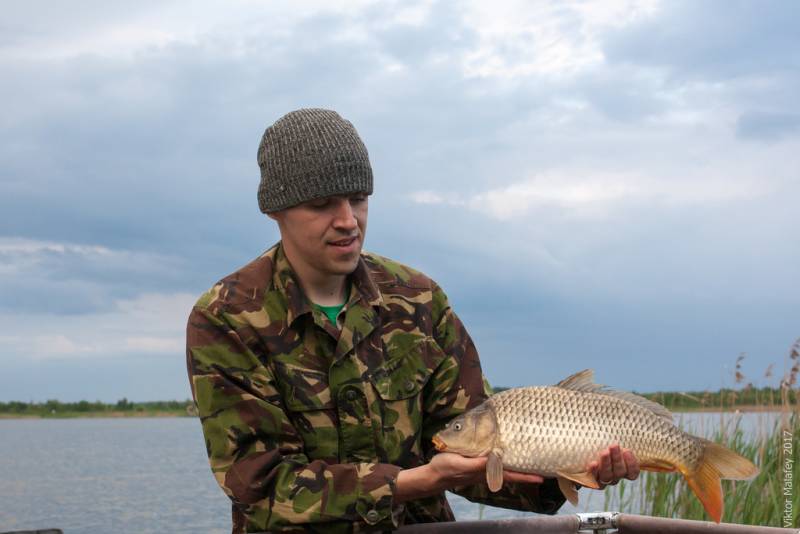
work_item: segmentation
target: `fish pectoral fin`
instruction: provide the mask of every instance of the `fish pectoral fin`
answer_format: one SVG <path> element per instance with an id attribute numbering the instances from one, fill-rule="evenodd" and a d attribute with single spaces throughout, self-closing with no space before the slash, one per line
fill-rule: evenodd
<path id="1" fill-rule="evenodd" d="M 578 492 L 573 482 L 570 480 L 559 475 L 557 478 L 558 485 L 560 490 L 564 496 L 573 506 L 577 506 L 579 501 L 578 496 Z"/>
<path id="2" fill-rule="evenodd" d="M 496 450 L 489 453 L 486 466 L 486 475 L 488 488 L 493 492 L 496 492 L 500 490 L 503 484 L 503 470 L 502 457 Z"/>
<path id="3" fill-rule="evenodd" d="M 560 470 L 557 474 L 559 478 L 563 478 L 593 489 L 600 489 L 600 486 L 592 472 L 588 471 L 574 473 L 560 472 Z"/>
<path id="4" fill-rule="evenodd" d="M 669 463 L 665 461 L 657 460 L 648 460 L 648 461 L 640 463 L 640 469 L 649 471 L 658 472 L 674 472 L 678 469 L 674 465 Z"/>

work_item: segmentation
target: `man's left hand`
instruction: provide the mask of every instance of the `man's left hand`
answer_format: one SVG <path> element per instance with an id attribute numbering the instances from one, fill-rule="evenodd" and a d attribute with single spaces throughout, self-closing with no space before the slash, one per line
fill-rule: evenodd
<path id="1" fill-rule="evenodd" d="M 609 485 L 614 485 L 624 478 L 631 480 L 638 478 L 640 471 L 640 467 L 638 461 L 630 450 L 626 449 L 621 449 L 619 445 L 612 445 L 606 450 L 600 453 L 597 460 L 593 461 L 589 464 L 589 469 L 594 475 L 601 488 L 602 489 Z"/>

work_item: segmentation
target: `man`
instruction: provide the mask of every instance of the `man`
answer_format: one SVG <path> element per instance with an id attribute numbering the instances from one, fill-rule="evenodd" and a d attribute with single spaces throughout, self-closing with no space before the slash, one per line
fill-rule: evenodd
<path id="1" fill-rule="evenodd" d="M 553 514 L 565 501 L 554 481 L 530 474 L 506 472 L 502 490 L 491 495 L 485 485 L 485 458 L 466 458 L 450 453 L 435 454 L 430 438 L 453 417 L 481 403 L 489 393 L 473 343 L 439 286 L 420 272 L 383 257 L 362 251 L 373 179 L 367 151 L 352 124 L 330 110 L 304 109 L 287 114 L 266 130 L 257 153 L 262 178 L 258 193 L 259 209 L 277 222 L 282 240 L 251 263 L 223 279 L 198 300 L 190 315 L 187 333 L 187 364 L 213 473 L 233 504 L 233 531 L 302 530 L 341 532 L 394 529 L 402 524 L 453 520 L 443 490 L 454 489 L 472 500 Z M 602 482 L 611 483 L 638 475 L 638 464 L 630 454 L 613 447 L 592 466 Z"/>

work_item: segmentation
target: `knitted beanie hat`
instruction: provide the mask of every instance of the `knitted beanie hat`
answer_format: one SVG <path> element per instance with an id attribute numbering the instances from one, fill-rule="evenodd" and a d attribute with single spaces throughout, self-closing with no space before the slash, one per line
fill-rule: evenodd
<path id="1" fill-rule="evenodd" d="M 334 195 L 360 193 L 372 194 L 373 188 L 373 177 L 367 150 L 352 124 L 333 111 L 322 109 L 300 109 L 286 114 L 266 129 L 258 149 L 257 158 L 261 173 L 261 180 L 258 192 L 259 209 L 264 213 L 279 211 L 309 200 Z"/>

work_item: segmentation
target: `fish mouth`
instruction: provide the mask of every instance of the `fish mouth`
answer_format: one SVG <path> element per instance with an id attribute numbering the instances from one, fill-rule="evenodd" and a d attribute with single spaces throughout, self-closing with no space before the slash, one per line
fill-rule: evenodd
<path id="1" fill-rule="evenodd" d="M 438 435 L 432 438 L 432 441 L 434 445 L 436 450 L 440 452 L 444 452 L 447 448 L 446 444 L 440 439 Z"/>

